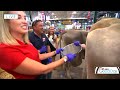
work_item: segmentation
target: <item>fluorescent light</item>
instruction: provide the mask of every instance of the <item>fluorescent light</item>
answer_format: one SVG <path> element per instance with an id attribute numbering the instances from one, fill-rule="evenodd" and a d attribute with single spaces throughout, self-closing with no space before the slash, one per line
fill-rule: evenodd
<path id="1" fill-rule="evenodd" d="M 55 15 L 53 12 L 52 15 Z"/>
<path id="2" fill-rule="evenodd" d="M 77 12 L 75 11 L 73 12 L 71 13 L 73 14 L 77 14 Z"/>

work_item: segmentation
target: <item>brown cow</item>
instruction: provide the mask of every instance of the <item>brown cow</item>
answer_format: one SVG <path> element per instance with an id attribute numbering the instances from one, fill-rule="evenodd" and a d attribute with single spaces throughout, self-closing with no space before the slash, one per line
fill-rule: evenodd
<path id="1" fill-rule="evenodd" d="M 87 68 L 87 78 L 90 79 L 115 79 L 119 78 L 120 80 L 120 74 L 116 75 L 104 74 L 105 75 L 101 74 L 95 74 L 95 67 L 120 67 L 120 49 L 119 51 L 120 47 L 120 19 L 112 18 L 105 18 L 107 19 L 102 19 L 96 23 L 92 25 L 91 29 L 91 33 L 90 31 L 87 37 L 86 44 L 86 48 L 85 57 Z"/>
<path id="2" fill-rule="evenodd" d="M 66 31 L 63 35 L 62 33 L 61 38 L 59 43 L 59 47 L 63 47 L 74 42 L 75 41 L 79 41 L 82 43 L 80 44 L 85 44 L 86 40 L 86 39 L 88 32 L 84 30 L 70 30 Z M 85 56 L 85 50 L 84 49 L 79 53 L 78 53 L 76 58 L 71 62 L 70 63 L 66 62 L 64 65 L 64 67 L 63 67 L 66 73 L 66 77 L 68 78 L 72 78 L 70 74 L 70 68 L 71 66 L 75 67 L 79 66 L 82 62 L 82 58 L 83 60 Z"/>
<path id="3" fill-rule="evenodd" d="M 92 26 L 90 30 L 90 31 L 95 30 L 101 28 L 103 28 L 111 26 L 111 25 L 116 23 L 120 23 L 120 19 L 114 18 L 102 18 L 94 24 Z"/>

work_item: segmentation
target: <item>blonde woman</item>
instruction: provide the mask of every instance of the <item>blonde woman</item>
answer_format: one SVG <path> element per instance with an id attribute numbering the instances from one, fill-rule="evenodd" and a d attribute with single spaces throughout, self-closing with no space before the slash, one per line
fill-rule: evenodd
<path id="1" fill-rule="evenodd" d="M 54 47 L 55 48 L 57 49 L 58 48 L 57 39 L 57 35 L 55 34 L 55 30 L 53 26 L 50 26 L 49 29 L 47 36 L 49 40 Z"/>
<path id="2" fill-rule="evenodd" d="M 50 47 L 51 51 L 53 51 L 57 49 L 58 48 L 57 35 L 53 32 L 55 32 L 55 28 L 52 26 L 50 26 L 48 32 L 47 36 L 51 44 Z M 52 58 L 52 61 L 55 61 L 55 56 L 56 56 L 55 54 Z"/>
<path id="3" fill-rule="evenodd" d="M 6 71 L 11 74 L 17 79 L 35 79 L 38 75 L 43 74 L 45 74 L 52 71 L 55 68 L 59 66 L 65 62 L 67 61 L 71 61 L 75 58 L 75 54 L 68 54 L 64 57 L 59 60 L 56 61 L 46 65 L 41 64 L 41 62 L 40 61 L 50 57 L 56 54 L 59 54 L 62 50 L 61 48 L 49 53 L 44 54 L 40 54 L 36 48 L 29 42 L 28 37 L 28 27 L 26 19 L 26 14 L 22 11 L 0 11 L 0 59 L 0 68 L 4 69 Z M 13 15 L 17 15 L 19 17 L 16 19 L 4 19 L 4 15 L 6 14 L 9 15 L 9 14 Z"/>

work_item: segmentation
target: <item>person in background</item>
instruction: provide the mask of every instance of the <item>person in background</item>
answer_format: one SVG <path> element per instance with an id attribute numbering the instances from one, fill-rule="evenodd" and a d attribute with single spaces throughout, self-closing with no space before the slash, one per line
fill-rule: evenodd
<path id="1" fill-rule="evenodd" d="M 56 50 L 58 48 L 58 44 L 57 39 L 58 39 L 56 34 L 55 33 L 55 28 L 52 26 L 50 26 L 48 32 L 49 33 L 45 36 L 47 36 L 49 40 L 52 45 L 50 46 L 51 50 L 52 51 Z M 52 60 L 55 61 L 55 56 L 54 57 L 53 55 Z"/>
<path id="2" fill-rule="evenodd" d="M 57 31 L 55 33 L 57 36 L 58 39 L 60 35 L 60 33 L 61 32 Z"/>
<path id="3" fill-rule="evenodd" d="M 17 79 L 36 79 L 38 75 L 43 74 L 49 73 L 50 72 L 57 67 L 65 63 L 66 62 L 71 62 L 77 56 L 74 54 L 70 53 L 66 55 L 62 58 L 53 62 L 50 63 L 46 65 L 41 63 L 41 61 L 60 53 L 60 52 L 64 50 L 61 48 L 51 52 L 42 54 L 38 52 L 38 50 L 29 42 L 28 35 L 28 25 L 26 20 L 26 16 L 25 12 L 21 11 L 0 11 L 0 67 L 4 70 L 11 74 Z M 4 17 L 6 14 L 9 15 L 17 15 L 17 18 L 9 19 L 4 19 Z"/>
<path id="4" fill-rule="evenodd" d="M 47 36 L 49 40 L 54 47 L 54 48 L 58 48 L 57 39 L 57 35 L 55 33 L 55 28 L 52 26 L 50 26 L 49 29 Z"/>

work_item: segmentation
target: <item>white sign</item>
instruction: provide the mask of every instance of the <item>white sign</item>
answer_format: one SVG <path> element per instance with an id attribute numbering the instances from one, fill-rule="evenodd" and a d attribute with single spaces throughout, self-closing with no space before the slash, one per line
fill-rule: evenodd
<path id="1" fill-rule="evenodd" d="M 16 14 L 4 14 L 4 19 L 18 19 L 18 15 Z"/>
<path id="2" fill-rule="evenodd" d="M 95 74 L 119 74 L 119 67 L 96 67 L 95 70 Z"/>

